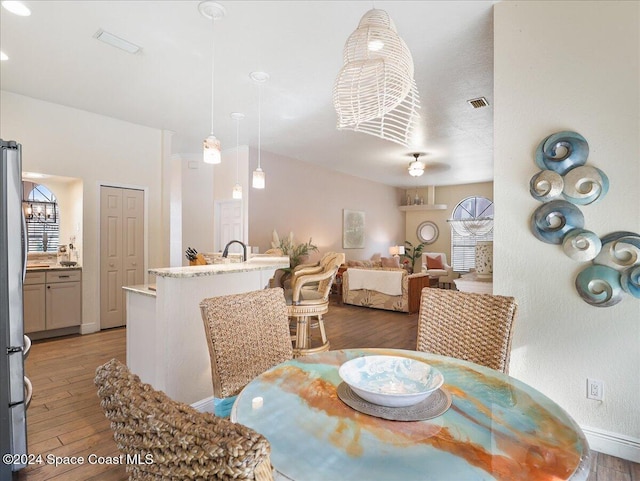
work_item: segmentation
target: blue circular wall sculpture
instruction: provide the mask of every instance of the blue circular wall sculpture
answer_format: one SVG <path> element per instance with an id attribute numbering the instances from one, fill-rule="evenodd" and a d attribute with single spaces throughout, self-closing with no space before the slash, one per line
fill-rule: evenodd
<path id="1" fill-rule="evenodd" d="M 607 193 L 609 186 L 609 181 L 607 176 L 601 170 L 594 167 L 586 166 L 581 166 L 568 171 L 563 177 L 563 195 L 565 199 L 575 204 L 587 205 L 597 201 Z"/>
<path id="2" fill-rule="evenodd" d="M 594 232 L 583 229 L 574 229 L 566 234 L 562 242 L 564 252 L 572 259 L 578 261 L 588 261 L 594 259 L 600 251 L 602 246 L 600 238 Z"/>
<path id="3" fill-rule="evenodd" d="M 561 244 L 566 255 L 572 259 L 580 262 L 591 261 L 591 265 L 582 270 L 576 278 L 575 285 L 579 294 L 585 302 L 598 307 L 608 307 L 620 303 L 625 293 L 640 299 L 640 234 L 626 231 L 617 231 L 599 238 L 594 232 L 584 229 L 585 220 L 581 210 L 576 205 L 588 205 L 601 200 L 609 190 L 609 180 L 605 173 L 597 168 L 585 165 L 589 152 L 587 140 L 575 131 L 561 131 L 548 136 L 538 146 L 535 153 L 535 163 L 542 169 L 530 179 L 530 193 L 533 198 L 544 203 L 534 211 L 530 221 L 531 230 L 535 237 L 546 243 Z M 559 200 L 560 195 L 566 200 Z"/>
<path id="4" fill-rule="evenodd" d="M 541 241 L 552 244 L 562 244 L 565 235 L 574 229 L 580 229 L 584 227 L 584 217 L 580 209 L 568 202 L 563 200 L 555 200 L 550 202 L 542 204 L 534 212 L 531 219 L 531 228 L 534 235 Z"/>
<path id="5" fill-rule="evenodd" d="M 619 272 L 607 266 L 595 265 L 590 265 L 578 274 L 575 282 L 576 288 L 581 297 L 589 304 L 599 307 L 607 307 L 615 305 L 621 301 L 623 293 L 620 281 L 621 277 Z"/>
<path id="6" fill-rule="evenodd" d="M 542 169 L 552 170 L 562 175 L 575 167 L 583 165 L 587 162 L 589 151 L 589 147 L 585 138 L 581 135 L 575 132 L 569 131 L 561 131 L 553 134 L 544 139 L 537 147 L 535 160 L 537 165 Z"/>

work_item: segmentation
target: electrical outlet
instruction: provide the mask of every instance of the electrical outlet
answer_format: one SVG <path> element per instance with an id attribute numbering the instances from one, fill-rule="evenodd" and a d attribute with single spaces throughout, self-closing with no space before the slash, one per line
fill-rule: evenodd
<path id="1" fill-rule="evenodd" d="M 593 379 L 587 378 L 587 398 L 600 401 L 603 401 L 604 393 L 604 382 L 600 380 Z"/>

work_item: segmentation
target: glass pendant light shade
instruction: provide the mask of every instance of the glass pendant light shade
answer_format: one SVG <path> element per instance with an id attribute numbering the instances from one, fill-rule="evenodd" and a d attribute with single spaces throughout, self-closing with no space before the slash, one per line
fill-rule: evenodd
<path id="1" fill-rule="evenodd" d="M 242 186 L 238 183 L 236 183 L 233 188 L 232 194 L 232 198 L 235 199 L 242 199 Z"/>
<path id="2" fill-rule="evenodd" d="M 250 74 L 252 81 L 258 85 L 258 164 L 256 169 L 253 173 L 252 180 L 252 187 L 256 189 L 264 189 L 266 184 L 265 173 L 261 168 L 261 87 L 269 78 L 269 73 L 257 71 Z"/>
<path id="3" fill-rule="evenodd" d="M 215 136 L 211 135 L 205 139 L 203 143 L 203 162 L 210 164 L 221 164 L 221 147 L 220 142 Z"/>
<path id="4" fill-rule="evenodd" d="M 252 183 L 252 187 L 258 189 L 264 189 L 265 187 L 265 172 L 260 168 L 262 167 L 257 167 L 255 171 L 253 172 Z"/>
<path id="5" fill-rule="evenodd" d="M 198 8 L 202 16 L 210 20 L 212 25 L 211 72 L 211 133 L 203 142 L 203 162 L 210 164 L 221 164 L 221 146 L 220 142 L 214 135 L 214 104 L 215 94 L 214 88 L 215 68 L 215 37 L 214 32 L 215 20 L 219 19 L 225 16 L 226 12 L 223 6 L 211 0 L 206 0 L 199 3 Z"/>

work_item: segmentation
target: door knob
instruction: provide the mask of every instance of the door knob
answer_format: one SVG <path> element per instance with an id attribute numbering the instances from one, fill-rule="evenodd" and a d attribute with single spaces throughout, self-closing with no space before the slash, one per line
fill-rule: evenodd
<path id="1" fill-rule="evenodd" d="M 109 267 L 113 267 L 116 265 L 113 263 L 109 263 Z"/>

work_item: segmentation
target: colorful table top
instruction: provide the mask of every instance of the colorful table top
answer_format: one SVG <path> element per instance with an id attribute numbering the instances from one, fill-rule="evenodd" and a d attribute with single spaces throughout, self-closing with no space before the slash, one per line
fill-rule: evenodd
<path id="1" fill-rule="evenodd" d="M 469 362 L 420 352 L 389 349 L 363 349 L 357 350 L 331 351 L 302 357 L 280 364 L 253 380 L 239 395 L 230 418 L 261 433 L 272 443 L 271 463 L 284 478 L 299 481 L 391 481 L 395 480 L 446 481 L 502 480 L 509 481 L 586 480 L 589 472 L 589 447 L 581 429 L 565 411 L 547 397 L 522 382 L 496 371 Z M 441 371 L 445 379 L 443 387 L 452 395 L 453 405 L 441 416 L 425 421 L 407 422 L 386 420 L 357 412 L 339 400 L 336 390 L 341 381 L 338 372 L 339 365 L 356 357 L 376 354 L 403 356 L 427 362 Z"/>

